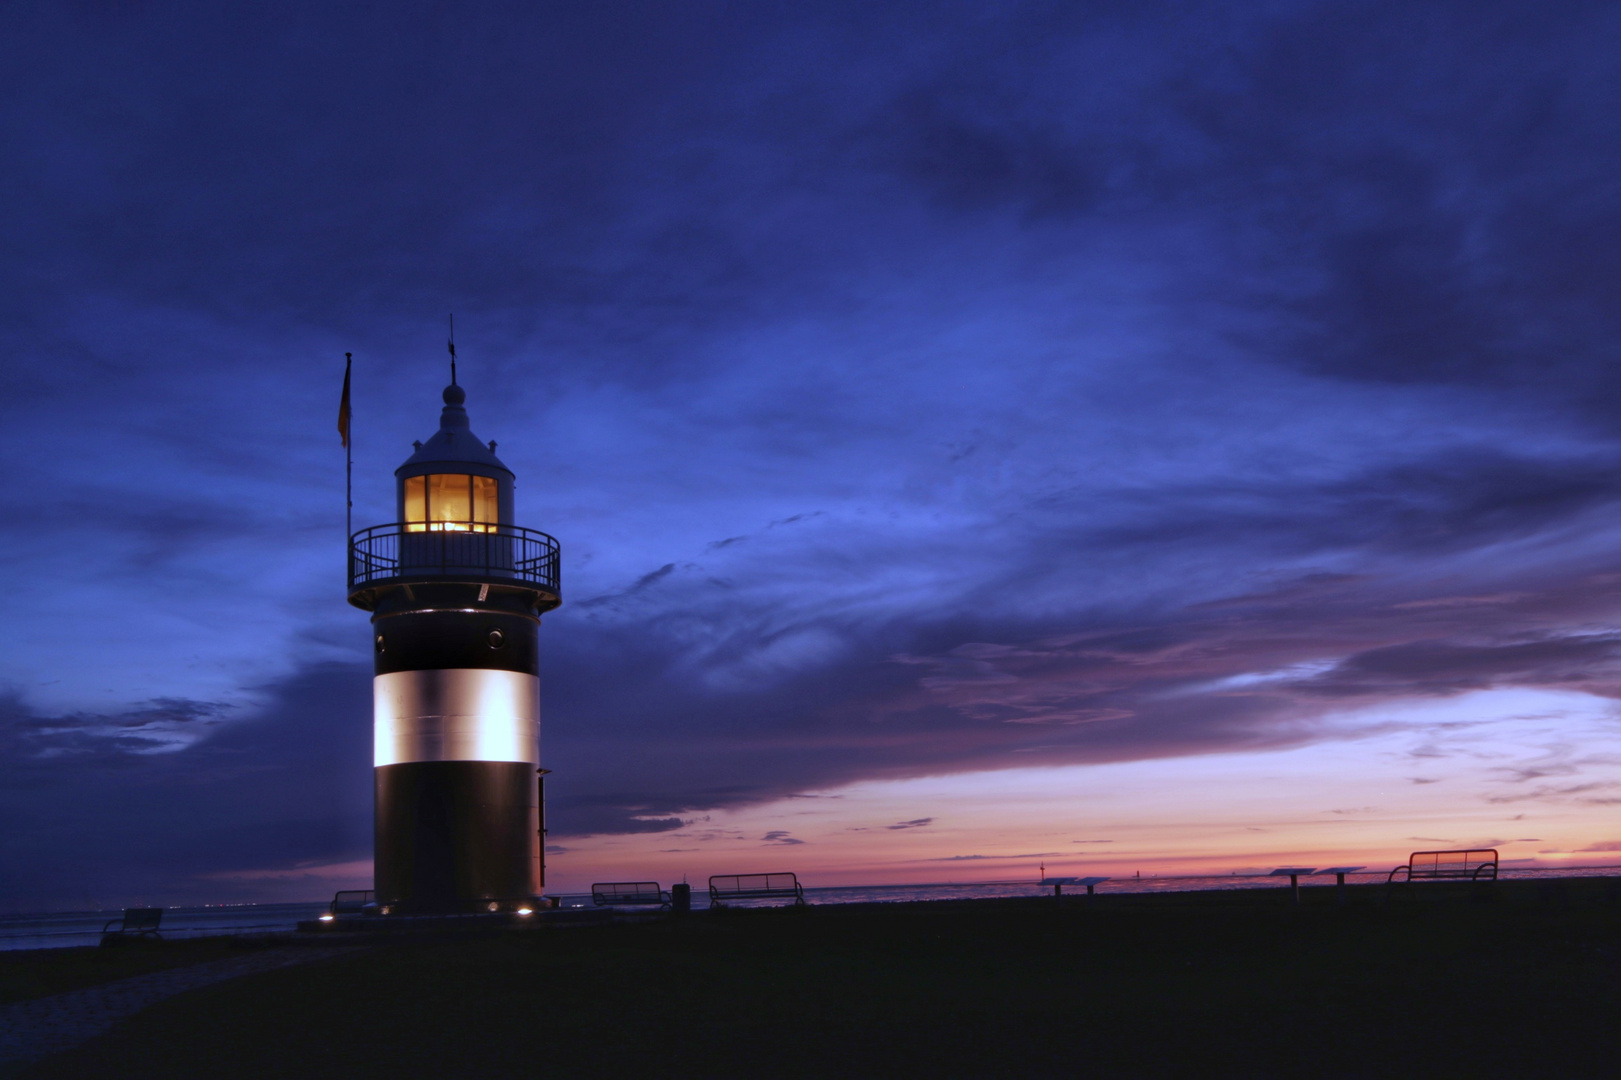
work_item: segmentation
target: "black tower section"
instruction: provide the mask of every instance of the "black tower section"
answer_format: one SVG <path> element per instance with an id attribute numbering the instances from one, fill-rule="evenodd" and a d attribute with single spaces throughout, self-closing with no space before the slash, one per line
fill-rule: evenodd
<path id="1" fill-rule="evenodd" d="M 529 904 L 544 886 L 539 720 L 538 639 L 540 615 L 560 604 L 558 544 L 551 536 L 513 524 L 513 473 L 469 430 L 464 391 L 454 383 L 444 391 L 440 430 L 397 470 L 397 521 L 356 532 L 350 543 L 349 601 L 372 614 L 375 661 L 374 697 L 376 901 L 391 913 L 511 910 Z"/>

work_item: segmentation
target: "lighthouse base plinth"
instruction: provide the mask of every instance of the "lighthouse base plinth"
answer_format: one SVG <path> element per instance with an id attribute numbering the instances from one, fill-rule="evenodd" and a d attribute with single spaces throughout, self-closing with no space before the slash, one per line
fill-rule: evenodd
<path id="1" fill-rule="evenodd" d="M 398 913 L 467 913 L 513 910 L 532 901 L 537 890 L 540 861 L 539 812 L 535 765 L 524 762 L 430 761 L 386 765 L 375 769 L 375 875 L 377 904 Z"/>

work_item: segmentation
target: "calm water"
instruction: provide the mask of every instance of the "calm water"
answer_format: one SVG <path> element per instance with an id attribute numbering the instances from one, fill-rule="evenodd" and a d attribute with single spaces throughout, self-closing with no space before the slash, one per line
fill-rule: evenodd
<path id="1" fill-rule="evenodd" d="M 297 921 L 313 919 L 326 909 L 327 901 L 296 903 L 166 908 L 161 929 L 165 938 L 174 939 L 242 933 L 294 930 Z M 887 902 L 1050 895 L 1051 889 L 1029 881 L 976 883 L 830 887 L 805 887 L 806 899 L 813 904 Z M 121 910 L 0 916 L 0 950 L 96 945 L 104 923 L 121 917 Z M 1097 886 L 1098 893 L 1170 892 L 1268 887 L 1288 888 L 1288 879 L 1247 875 L 1227 876 L 1118 878 Z M 1499 876 L 1504 880 L 1518 880 L 1621 875 L 1621 865 L 1540 869 L 1504 869 Z M 556 894 L 565 907 L 590 907 L 590 894 Z M 1389 870 L 1346 875 L 1354 883 L 1382 882 Z M 700 885 L 692 890 L 694 908 L 707 907 L 708 896 Z M 1302 886 L 1333 886 L 1332 877 L 1302 878 Z"/>
<path id="2" fill-rule="evenodd" d="M 161 929 L 166 940 L 239 933 L 293 930 L 298 921 L 312 919 L 327 909 L 327 901 L 317 902 L 170 908 L 164 911 Z M 102 928 L 110 920 L 121 919 L 122 910 L 95 912 L 70 912 L 0 916 L 0 950 L 92 945 L 98 943 Z"/>

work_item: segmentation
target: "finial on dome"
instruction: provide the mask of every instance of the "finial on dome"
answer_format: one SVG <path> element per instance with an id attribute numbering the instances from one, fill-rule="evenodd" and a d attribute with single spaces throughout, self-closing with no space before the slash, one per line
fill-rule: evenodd
<path id="1" fill-rule="evenodd" d="M 465 390 L 453 382 L 444 389 L 442 397 L 446 405 L 458 406 L 464 404 L 466 397 Z"/>

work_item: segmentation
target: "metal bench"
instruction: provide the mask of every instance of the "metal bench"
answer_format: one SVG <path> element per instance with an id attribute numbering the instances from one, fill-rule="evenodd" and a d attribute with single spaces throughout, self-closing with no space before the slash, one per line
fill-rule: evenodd
<path id="1" fill-rule="evenodd" d="M 374 890 L 341 890 L 336 892 L 326 914 L 320 917 L 320 921 L 329 922 L 339 917 L 352 917 L 377 914 Z"/>
<path id="2" fill-rule="evenodd" d="M 121 919 L 109 920 L 104 926 L 102 933 L 102 945 L 120 942 L 128 937 L 161 939 L 159 928 L 163 912 L 163 908 L 150 908 L 143 907 L 125 909 Z"/>
<path id="3" fill-rule="evenodd" d="M 794 873 L 777 873 L 711 876 L 709 882 L 710 908 L 724 908 L 727 901 L 748 900 L 792 900 L 795 906 L 806 906 L 803 890 Z"/>
<path id="4" fill-rule="evenodd" d="M 1494 849 L 1472 849 L 1464 850 L 1415 852 L 1410 854 L 1408 864 L 1392 869 L 1386 884 L 1403 883 L 1424 880 L 1450 880 L 1495 881 L 1498 873 L 1498 852 Z M 1400 882 L 1396 879 L 1398 874 L 1404 875 Z"/>
<path id="5" fill-rule="evenodd" d="M 661 890 L 658 882 L 614 882 L 610 883 L 594 883 L 591 887 L 592 903 L 598 907 L 627 906 L 656 906 L 664 910 L 671 906 L 671 894 Z"/>

